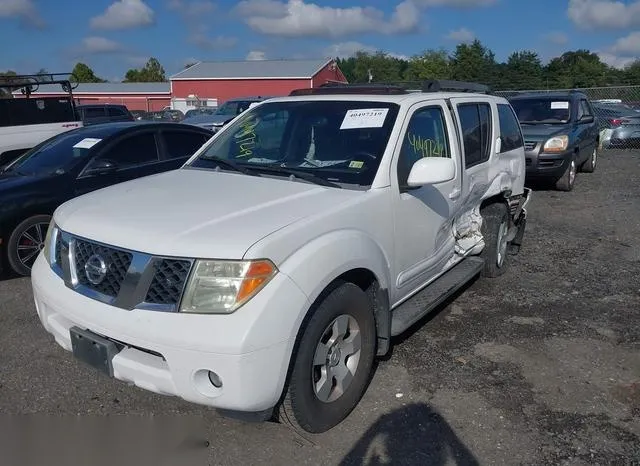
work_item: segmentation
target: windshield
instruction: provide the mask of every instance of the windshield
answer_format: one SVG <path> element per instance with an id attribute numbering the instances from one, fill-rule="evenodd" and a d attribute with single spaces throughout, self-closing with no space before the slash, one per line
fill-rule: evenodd
<path id="1" fill-rule="evenodd" d="M 250 169 L 254 173 L 272 174 L 268 167 L 279 168 L 275 175 L 288 176 L 292 173 L 279 169 L 293 169 L 297 172 L 333 183 L 368 185 L 372 182 L 389 139 L 398 111 L 398 105 L 384 102 L 311 100 L 307 101 L 272 102 L 250 109 L 226 128 L 190 166 L 212 169 L 219 165 L 215 159 L 231 162 L 237 167 Z"/>
<path id="2" fill-rule="evenodd" d="M 34 148 L 26 153 L 5 169 L 23 174 L 40 174 L 63 173 L 78 160 L 86 155 L 92 145 L 98 143 L 99 139 L 91 138 L 87 138 L 86 134 L 73 133 L 64 133 L 49 140 Z"/>
<path id="3" fill-rule="evenodd" d="M 551 124 L 566 123 L 570 120 L 571 112 L 571 106 L 569 100 L 560 98 L 539 98 L 517 99 L 512 100 L 511 103 L 516 113 L 520 123 L 531 124 Z"/>

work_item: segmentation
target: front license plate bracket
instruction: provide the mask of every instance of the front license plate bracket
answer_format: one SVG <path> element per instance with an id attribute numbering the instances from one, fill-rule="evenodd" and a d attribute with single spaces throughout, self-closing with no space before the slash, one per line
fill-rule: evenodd
<path id="1" fill-rule="evenodd" d="M 70 334 L 72 346 L 72 350 L 74 357 L 102 372 L 113 378 L 113 368 L 112 361 L 114 356 L 118 354 L 119 350 L 115 343 L 90 331 L 73 326 L 70 330 Z"/>

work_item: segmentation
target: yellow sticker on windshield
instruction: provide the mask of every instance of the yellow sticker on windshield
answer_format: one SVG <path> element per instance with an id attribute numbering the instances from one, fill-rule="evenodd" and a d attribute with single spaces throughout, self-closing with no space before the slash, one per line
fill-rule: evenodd
<path id="1" fill-rule="evenodd" d="M 351 161 L 349 164 L 349 168 L 354 168 L 359 169 L 363 167 L 364 163 L 363 161 Z"/>

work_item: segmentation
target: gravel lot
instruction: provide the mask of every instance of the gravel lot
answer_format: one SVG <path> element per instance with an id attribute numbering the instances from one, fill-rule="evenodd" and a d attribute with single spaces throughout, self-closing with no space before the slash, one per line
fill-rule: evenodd
<path id="1" fill-rule="evenodd" d="M 129 414 L 115 419 L 138 428 L 104 437 L 119 446 L 114 438 L 127 439 L 139 447 L 149 435 L 142 423 L 150 413 L 159 416 L 156 424 L 171 424 L 179 429 L 171 439 L 192 442 L 181 446 L 196 457 L 208 456 L 208 464 L 412 464 L 431 465 L 458 464 L 616 464 L 640 464 L 640 249 L 636 243 L 640 232 L 640 153 L 613 151 L 602 153 L 595 174 L 579 174 L 574 192 L 568 193 L 541 190 L 534 192 L 523 250 L 513 261 L 510 273 L 496 280 L 479 280 L 447 307 L 397 342 L 392 355 L 381 363 L 362 403 L 344 423 L 324 435 L 302 437 L 275 423 L 248 424 L 219 417 L 216 413 L 169 397 L 161 397 L 104 377 L 74 360 L 54 343 L 40 326 L 35 313 L 28 279 L 6 279 L 0 282 L 0 412 L 12 414 L 63 414 L 98 421 L 106 415 Z M 17 419 L 0 416 L 4 423 L 10 418 L 14 436 L 3 436 L 4 445 L 23 455 L 45 445 L 72 445 L 77 451 L 94 431 L 87 427 L 70 436 L 43 416 L 21 417 L 33 421 L 31 435 L 16 442 Z M 32 430 L 47 425 L 41 438 Z M 118 450 L 103 445 L 113 456 Z M 178 426 L 178 419 L 191 424 Z"/>

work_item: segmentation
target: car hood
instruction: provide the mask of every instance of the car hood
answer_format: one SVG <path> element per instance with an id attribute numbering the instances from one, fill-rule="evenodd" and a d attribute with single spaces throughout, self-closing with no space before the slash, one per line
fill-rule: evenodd
<path id="1" fill-rule="evenodd" d="M 212 124 L 221 124 L 233 118 L 235 116 L 231 115 L 206 114 L 204 115 L 198 115 L 184 119 L 183 122 L 184 123 L 195 125 Z"/>
<path id="2" fill-rule="evenodd" d="M 571 129 L 571 125 L 559 124 L 537 124 L 533 125 L 525 124 L 521 124 L 523 135 L 526 140 L 540 141 L 556 135 L 567 134 Z"/>
<path id="3" fill-rule="evenodd" d="M 302 182 L 224 172 L 184 168 L 130 181 L 85 195 L 67 202 L 56 211 L 55 220 L 60 228 L 73 234 L 104 243 L 156 255 L 201 258 L 223 258 L 240 259 L 253 244 L 268 235 L 306 217 L 331 209 L 361 193 L 337 188 L 329 188 Z"/>

